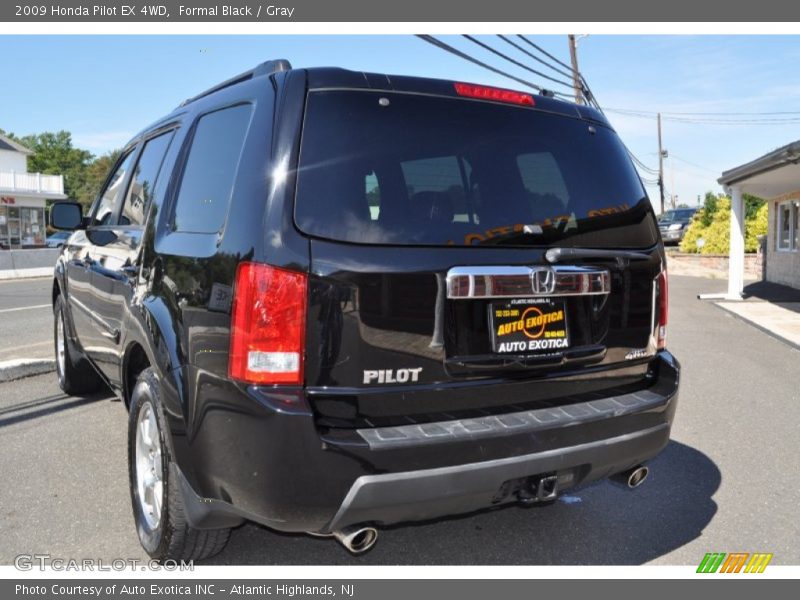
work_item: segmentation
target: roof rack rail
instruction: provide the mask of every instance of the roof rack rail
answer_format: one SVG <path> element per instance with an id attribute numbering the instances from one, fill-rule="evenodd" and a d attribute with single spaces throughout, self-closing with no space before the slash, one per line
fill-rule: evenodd
<path id="1" fill-rule="evenodd" d="M 290 70 L 292 67 L 289 61 L 285 59 L 277 59 L 266 61 L 249 70 L 222 82 L 198 94 L 183 101 L 178 107 L 182 107 L 213 93 L 228 87 L 254 78 L 260 76 Z"/>

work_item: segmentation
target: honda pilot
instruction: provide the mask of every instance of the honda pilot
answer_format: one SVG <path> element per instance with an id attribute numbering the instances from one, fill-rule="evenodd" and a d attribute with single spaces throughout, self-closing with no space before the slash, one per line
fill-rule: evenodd
<path id="1" fill-rule="evenodd" d="M 268 62 L 193 97 L 129 141 L 86 217 L 76 203 L 57 203 L 51 210 L 52 226 L 72 232 L 56 264 L 52 292 L 58 382 L 65 393 L 81 395 L 108 384 L 128 408 L 129 484 L 136 529 L 144 549 L 155 559 L 203 559 L 223 549 L 233 528 L 249 520 L 279 531 L 334 537 L 356 554 L 372 547 L 381 527 L 521 503 L 550 503 L 568 489 L 609 477 L 633 489 L 648 477 L 646 463 L 667 445 L 678 396 L 679 364 L 666 348 L 667 277 L 664 251 L 653 209 L 622 142 L 600 111 L 551 97 L 461 82 L 351 72 L 336 68 L 293 69 L 284 59 Z"/>

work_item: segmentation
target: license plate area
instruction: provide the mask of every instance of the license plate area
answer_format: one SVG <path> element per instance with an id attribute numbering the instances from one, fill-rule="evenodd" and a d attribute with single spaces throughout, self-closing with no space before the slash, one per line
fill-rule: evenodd
<path id="1" fill-rule="evenodd" d="M 520 354 L 539 355 L 560 354 L 570 347 L 570 341 L 565 302 L 563 299 L 543 298 L 521 298 L 508 300 L 490 302 L 488 319 L 492 343 L 492 351 L 497 354 Z"/>

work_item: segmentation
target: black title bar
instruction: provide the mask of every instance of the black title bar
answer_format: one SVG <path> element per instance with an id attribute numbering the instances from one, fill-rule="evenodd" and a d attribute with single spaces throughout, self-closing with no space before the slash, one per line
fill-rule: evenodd
<path id="1" fill-rule="evenodd" d="M 279 0 L 275 2 L 247 0 L 226 3 L 209 0 L 166 0 L 138 3 L 132 0 L 96 2 L 76 0 L 13 1 L 0 3 L 0 22 L 309 22 L 680 22 L 800 22 L 800 3 L 783 0 L 761 0 L 755 3 L 732 0 L 671 0 L 667 2 L 643 2 L 639 0 L 573 0 L 569 3 L 536 0 L 407 0 L 388 2 L 373 0 Z"/>

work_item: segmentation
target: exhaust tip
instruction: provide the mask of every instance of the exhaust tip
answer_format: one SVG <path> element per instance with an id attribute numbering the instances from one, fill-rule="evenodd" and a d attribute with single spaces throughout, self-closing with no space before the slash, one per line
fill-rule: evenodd
<path id="1" fill-rule="evenodd" d="M 647 478 L 649 474 L 649 468 L 645 466 L 640 466 L 630 471 L 627 481 L 627 484 L 629 488 L 633 489 L 641 485 Z"/>
<path id="2" fill-rule="evenodd" d="M 352 527 L 333 533 L 334 537 L 350 552 L 354 554 L 361 554 L 371 549 L 377 541 L 378 535 L 377 529 L 370 527 Z"/>
<path id="3" fill-rule="evenodd" d="M 643 465 L 639 465 L 615 474 L 609 478 L 612 483 L 628 489 L 634 489 L 640 486 L 647 478 L 649 474 L 649 468 Z"/>

